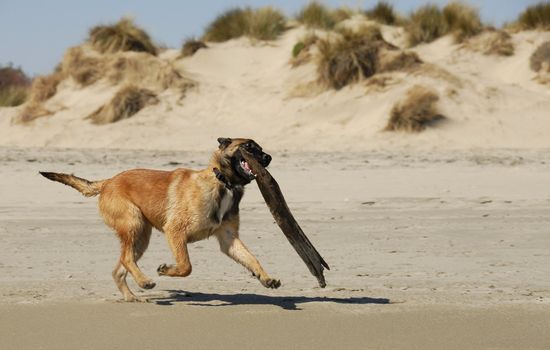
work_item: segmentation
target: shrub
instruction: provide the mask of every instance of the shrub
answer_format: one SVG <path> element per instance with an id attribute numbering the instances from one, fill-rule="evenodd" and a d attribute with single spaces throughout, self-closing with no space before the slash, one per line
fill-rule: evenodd
<path id="1" fill-rule="evenodd" d="M 214 42 L 222 42 L 243 36 L 247 36 L 261 40 L 275 40 L 285 29 L 285 16 L 279 11 L 270 7 L 253 10 L 249 8 L 236 8 L 228 10 L 217 17 L 213 22 L 208 25 L 203 36 L 203 40 Z"/>
<path id="2" fill-rule="evenodd" d="M 26 104 L 21 112 L 14 117 L 13 122 L 16 123 L 27 123 L 32 121 L 41 117 L 47 116 L 52 114 L 52 112 L 45 108 L 41 103 L 37 102 L 31 100 L 31 101 Z"/>
<path id="3" fill-rule="evenodd" d="M 188 38 L 182 47 L 181 52 L 181 56 L 184 57 L 188 57 L 193 55 L 199 50 L 204 48 L 208 48 L 208 46 L 203 42 L 199 40 L 193 39 L 189 39 Z"/>
<path id="4" fill-rule="evenodd" d="M 113 99 L 90 115 L 88 118 L 91 119 L 94 124 L 104 124 L 113 123 L 131 117 L 148 105 L 159 103 L 156 96 L 152 91 L 138 87 L 134 85 L 128 85 L 121 88 L 113 98 Z"/>
<path id="5" fill-rule="evenodd" d="M 59 72 L 56 72 L 46 76 L 40 76 L 33 79 L 30 92 L 30 99 L 35 102 L 42 102 L 47 100 L 55 95 L 57 91 L 57 87 L 63 78 L 63 74 Z"/>
<path id="6" fill-rule="evenodd" d="M 541 2 L 541 3 L 527 7 L 525 11 L 520 14 L 517 21 L 520 27 L 524 29 L 550 29 L 550 2 Z"/>
<path id="7" fill-rule="evenodd" d="M 423 62 L 418 55 L 414 52 L 402 51 L 388 50 L 384 50 L 380 52 L 380 57 L 379 72 L 405 71 L 410 70 L 420 66 Z"/>
<path id="8" fill-rule="evenodd" d="M 102 53 L 113 53 L 121 51 L 129 51 L 146 52 L 155 56 L 158 50 L 147 33 L 142 29 L 136 26 L 130 18 L 124 18 L 115 24 L 111 25 L 102 25 L 94 27 L 90 30 L 89 37 L 89 41 L 93 48 Z"/>
<path id="9" fill-rule="evenodd" d="M 318 38 L 314 33 L 308 33 L 297 42 L 294 46 L 292 52 L 292 56 L 291 63 L 292 67 L 296 67 L 303 64 L 308 62 L 311 59 L 310 48 L 317 42 Z"/>
<path id="10" fill-rule="evenodd" d="M 349 84 L 371 76 L 376 73 L 378 62 L 378 52 L 380 48 L 384 43 L 378 28 L 372 27 L 363 28 L 356 32 L 346 29 L 341 29 L 341 36 L 335 39 L 331 37 L 319 40 L 317 44 L 319 51 L 319 56 L 317 69 L 318 75 L 318 81 L 323 85 L 336 89 L 340 89 Z"/>
<path id="11" fill-rule="evenodd" d="M 436 104 L 440 97 L 435 92 L 421 86 L 413 86 L 408 92 L 405 100 L 397 104 L 392 108 L 391 115 L 385 130 L 390 131 L 399 131 L 418 132 L 423 130 L 428 126 L 445 118 L 439 113 Z"/>
<path id="12" fill-rule="evenodd" d="M 271 7 L 265 7 L 253 11 L 250 19 L 249 30 L 246 34 L 254 39 L 263 40 L 275 40 L 280 34 L 284 32 L 286 19 L 284 15 L 278 10 Z"/>
<path id="13" fill-rule="evenodd" d="M 316 1 L 311 1 L 300 11 L 296 17 L 297 20 L 309 28 L 331 29 L 335 26 L 336 22 L 331 11 L 327 7 Z"/>
<path id="14" fill-rule="evenodd" d="M 30 84 L 30 80 L 20 68 L 14 68 L 10 65 L 5 67 L 0 67 L 0 107 L 11 107 L 21 105 L 27 98 Z"/>
<path id="15" fill-rule="evenodd" d="M 412 13 L 409 22 L 406 27 L 407 35 L 407 39 L 410 46 L 414 46 L 424 42 L 429 43 L 446 34 L 448 30 L 447 24 L 441 10 L 436 5 L 424 5 Z"/>
<path id="16" fill-rule="evenodd" d="M 222 42 L 246 35 L 249 30 L 249 23 L 252 10 L 248 8 L 243 9 L 239 8 L 235 8 L 226 11 L 218 16 L 213 22 L 209 24 L 205 31 L 203 38 L 205 41 L 218 42 Z"/>
<path id="17" fill-rule="evenodd" d="M 530 57 L 530 66 L 533 71 L 538 72 L 542 70 L 546 70 L 546 72 L 550 73 L 550 41 L 547 41 L 539 46 Z"/>
<path id="18" fill-rule="evenodd" d="M 488 29 L 480 35 L 470 38 L 465 42 L 465 47 L 476 52 L 479 52 L 485 55 L 490 55 L 509 56 L 513 55 L 515 50 L 511 38 L 510 34 L 502 30 Z"/>
<path id="19" fill-rule="evenodd" d="M 104 76 L 105 72 L 105 61 L 97 57 L 86 56 L 82 48 L 78 47 L 72 47 L 65 54 L 62 62 L 61 69 L 62 73 L 69 76 L 82 86 L 87 86 L 93 84 Z"/>
<path id="20" fill-rule="evenodd" d="M 478 34 L 482 31 L 483 27 L 478 11 L 472 7 L 457 1 L 447 4 L 443 9 L 443 15 L 447 26 L 447 30 L 452 31 L 455 38 L 455 41 L 459 43 L 464 41 L 465 39 Z"/>
<path id="21" fill-rule="evenodd" d="M 394 25 L 397 21 L 397 17 L 395 13 L 394 9 L 392 5 L 385 1 L 380 1 L 371 9 L 366 11 L 365 13 L 367 17 L 381 23 L 389 25 Z"/>
<path id="22" fill-rule="evenodd" d="M 354 14 L 353 10 L 347 7 L 341 7 L 332 11 L 331 16 L 335 23 L 338 23 L 351 18 Z"/>

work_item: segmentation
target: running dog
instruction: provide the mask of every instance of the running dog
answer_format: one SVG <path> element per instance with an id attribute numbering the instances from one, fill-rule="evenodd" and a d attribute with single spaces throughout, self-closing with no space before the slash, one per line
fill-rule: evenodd
<path id="1" fill-rule="evenodd" d="M 279 280 L 271 278 L 239 238 L 239 204 L 244 192 L 244 187 L 256 177 L 241 154 L 241 148 L 252 154 L 262 166 L 267 167 L 271 160 L 271 156 L 263 152 L 262 147 L 250 139 L 242 139 L 218 138 L 219 146 L 212 156 L 208 168 L 201 170 L 194 170 L 182 168 L 171 171 L 137 169 L 125 171 L 109 179 L 98 181 L 91 181 L 68 174 L 45 172 L 39 172 L 45 177 L 72 187 L 88 197 L 99 195 L 99 210 L 106 224 L 116 232 L 121 242 L 121 255 L 112 273 L 115 283 L 127 302 L 143 301 L 134 295 L 125 281 L 128 271 L 140 287 L 146 289 L 154 288 L 156 284 L 140 270 L 137 263 L 147 248 L 149 243 L 153 227 L 165 234 L 176 263 L 171 265 L 161 264 L 156 271 L 160 276 L 183 277 L 190 275 L 192 268 L 188 253 L 187 244 L 213 236 L 218 239 L 221 251 L 248 269 L 267 288 L 278 288 L 281 284 Z"/>

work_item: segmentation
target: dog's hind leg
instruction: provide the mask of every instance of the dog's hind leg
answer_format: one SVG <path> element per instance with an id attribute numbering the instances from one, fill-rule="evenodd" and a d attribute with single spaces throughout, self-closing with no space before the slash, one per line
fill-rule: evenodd
<path id="1" fill-rule="evenodd" d="M 128 271 L 122 264 L 120 259 L 114 269 L 112 273 L 113 278 L 117 287 L 124 296 L 124 300 L 129 302 L 144 301 L 133 294 L 129 288 L 127 284 L 126 279 Z M 138 239 L 134 243 L 134 247 L 135 259 L 136 263 L 141 257 L 148 246 L 152 230 L 151 225 L 147 225 L 144 229 L 143 234 L 139 235 Z"/>

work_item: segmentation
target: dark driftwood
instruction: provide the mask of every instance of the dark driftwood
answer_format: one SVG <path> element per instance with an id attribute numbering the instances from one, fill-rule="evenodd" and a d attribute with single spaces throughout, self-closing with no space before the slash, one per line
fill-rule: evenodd
<path id="1" fill-rule="evenodd" d="M 243 156 L 256 176 L 256 181 L 265 201 L 277 223 L 291 244 L 305 263 L 311 272 L 317 279 L 320 287 L 324 288 L 326 284 L 323 272 L 323 267 L 330 269 L 328 265 L 313 246 L 293 216 L 287 205 L 284 197 L 276 181 L 266 169 L 249 153 L 242 149 Z"/>

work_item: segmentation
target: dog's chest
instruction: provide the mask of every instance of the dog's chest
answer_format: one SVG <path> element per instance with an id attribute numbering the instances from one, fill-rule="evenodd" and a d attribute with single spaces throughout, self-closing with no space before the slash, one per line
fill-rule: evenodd
<path id="1" fill-rule="evenodd" d="M 222 193 L 216 217 L 218 222 L 221 223 L 226 213 L 233 207 L 234 199 L 234 194 L 232 190 L 229 190 L 225 189 Z"/>

